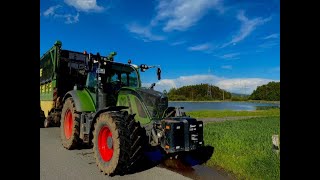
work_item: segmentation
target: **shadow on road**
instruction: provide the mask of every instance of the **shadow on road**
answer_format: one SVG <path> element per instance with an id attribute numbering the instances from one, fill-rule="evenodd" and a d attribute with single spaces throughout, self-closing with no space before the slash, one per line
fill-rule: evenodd
<path id="1" fill-rule="evenodd" d="M 206 146 L 198 150 L 188 153 L 186 153 L 180 156 L 180 158 L 176 159 L 170 159 L 170 158 L 163 161 L 158 167 L 165 168 L 189 178 L 197 180 L 209 180 L 213 179 L 218 180 L 222 180 L 231 179 L 228 174 L 223 173 L 213 168 L 208 167 L 204 165 L 203 164 L 207 162 L 212 156 L 214 152 L 214 147 L 210 146 Z"/>
<path id="2" fill-rule="evenodd" d="M 195 151 L 189 152 L 191 153 L 187 153 L 183 155 L 182 154 L 182 159 L 181 159 L 184 164 L 191 166 L 200 165 L 206 163 L 212 156 L 214 152 L 214 147 L 210 146 L 205 146 Z"/>
<path id="3" fill-rule="evenodd" d="M 128 174 L 132 174 L 147 170 L 156 166 L 174 171 L 180 174 L 185 175 L 195 170 L 193 168 L 192 166 L 201 165 L 209 160 L 213 154 L 214 150 L 214 147 L 210 146 L 204 146 L 198 150 L 179 154 L 177 159 L 173 158 L 174 156 L 175 155 L 171 156 L 164 154 L 161 150 L 157 149 L 152 151 L 145 152 L 145 154 L 144 158 L 140 160 Z"/>
<path id="4" fill-rule="evenodd" d="M 154 148 L 144 152 L 144 156 L 137 162 L 132 167 L 127 174 L 134 174 L 140 172 L 145 171 L 154 167 L 158 165 L 163 161 L 164 157 L 164 155 L 162 151 L 158 148 Z"/>

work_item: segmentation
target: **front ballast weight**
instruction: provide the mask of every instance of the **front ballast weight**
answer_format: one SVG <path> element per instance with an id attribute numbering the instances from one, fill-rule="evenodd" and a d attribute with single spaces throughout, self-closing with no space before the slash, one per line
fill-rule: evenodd
<path id="1" fill-rule="evenodd" d="M 161 146 L 165 151 L 167 153 L 172 153 L 184 151 L 190 151 L 195 150 L 200 147 L 204 145 L 203 136 L 203 122 L 201 121 L 197 121 L 196 119 L 188 117 L 171 117 L 173 118 L 168 118 L 161 121 L 161 125 L 164 130 L 163 132 L 163 136 L 161 139 L 160 144 L 161 142 Z"/>

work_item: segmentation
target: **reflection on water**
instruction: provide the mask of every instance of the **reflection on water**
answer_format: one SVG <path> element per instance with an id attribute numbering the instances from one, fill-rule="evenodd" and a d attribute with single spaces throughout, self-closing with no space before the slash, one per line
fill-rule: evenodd
<path id="1" fill-rule="evenodd" d="M 180 106 L 184 107 L 185 111 L 204 110 L 234 110 L 238 111 L 241 110 L 245 110 L 250 111 L 259 109 L 276 108 L 280 107 L 280 104 L 268 103 L 263 103 L 243 102 L 169 102 L 169 106 Z"/>

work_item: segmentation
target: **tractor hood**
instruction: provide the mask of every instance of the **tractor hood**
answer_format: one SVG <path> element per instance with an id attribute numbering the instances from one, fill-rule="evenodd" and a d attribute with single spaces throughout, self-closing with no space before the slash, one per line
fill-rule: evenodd
<path id="1" fill-rule="evenodd" d="M 135 114 L 134 109 L 138 109 L 136 114 L 143 116 L 144 115 L 140 115 L 143 114 L 142 109 L 144 112 L 146 116 L 147 114 L 149 119 L 161 119 L 165 110 L 168 108 L 168 99 L 166 95 L 158 91 L 153 90 L 153 89 L 141 87 L 142 88 L 122 88 L 119 93 L 119 100 L 118 98 L 119 105 L 125 105 L 129 106 L 129 109 L 132 109 Z M 133 101 L 128 103 L 127 102 L 127 101 Z M 126 100 L 124 97 L 127 96 Z M 135 106 L 137 107 L 132 107 Z"/>

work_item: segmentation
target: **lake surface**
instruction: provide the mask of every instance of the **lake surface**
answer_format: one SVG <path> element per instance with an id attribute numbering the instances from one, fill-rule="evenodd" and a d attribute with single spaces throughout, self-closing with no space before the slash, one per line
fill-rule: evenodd
<path id="1" fill-rule="evenodd" d="M 263 103 L 245 102 L 169 102 L 169 106 L 183 106 L 185 111 L 205 110 L 238 110 L 236 111 L 245 110 L 251 111 L 257 109 L 257 107 L 263 108 L 266 107 L 280 107 L 280 104 L 270 103 Z"/>

